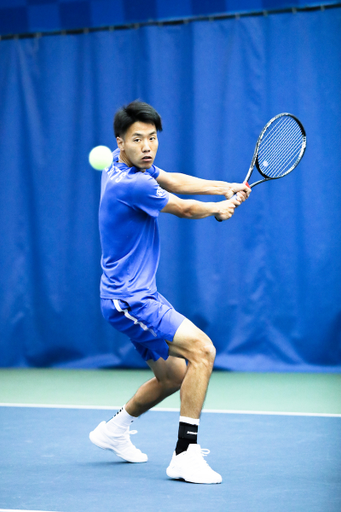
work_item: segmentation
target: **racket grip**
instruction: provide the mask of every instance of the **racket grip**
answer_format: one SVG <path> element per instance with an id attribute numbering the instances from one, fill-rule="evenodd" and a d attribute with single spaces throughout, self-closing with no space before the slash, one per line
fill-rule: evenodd
<path id="1" fill-rule="evenodd" d="M 236 193 L 229 199 L 232 199 L 236 198 L 237 194 Z M 246 185 L 250 188 L 251 188 L 249 184 L 247 183 L 249 182 L 245 182 Z M 215 217 L 215 218 L 218 222 L 222 222 L 222 221 L 218 219 Z"/>
<path id="2" fill-rule="evenodd" d="M 249 188 L 251 189 L 251 186 L 247 183 L 249 182 L 245 182 L 245 185 Z M 231 198 L 232 199 L 236 198 L 237 194 L 236 192 Z"/>
<path id="3" fill-rule="evenodd" d="M 232 199 L 236 198 L 237 194 L 236 192 L 230 199 Z M 245 185 L 249 188 L 251 189 L 250 184 L 249 186 L 248 182 L 245 182 Z"/>

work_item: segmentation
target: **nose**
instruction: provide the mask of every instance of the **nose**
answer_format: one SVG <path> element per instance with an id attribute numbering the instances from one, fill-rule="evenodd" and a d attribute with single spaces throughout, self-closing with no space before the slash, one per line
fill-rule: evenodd
<path id="1" fill-rule="evenodd" d="M 142 150 L 144 152 L 149 152 L 150 150 L 149 140 L 147 138 L 145 141 L 144 139 Z"/>

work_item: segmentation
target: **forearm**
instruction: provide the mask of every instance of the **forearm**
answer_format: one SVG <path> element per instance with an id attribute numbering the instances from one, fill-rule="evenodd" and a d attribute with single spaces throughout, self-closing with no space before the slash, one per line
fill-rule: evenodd
<path id="1" fill-rule="evenodd" d="M 190 219 L 201 219 L 213 216 L 219 215 L 221 212 L 221 203 L 225 203 L 225 201 L 221 202 L 203 202 L 189 199 L 184 201 L 181 208 L 176 212 L 172 212 L 179 217 Z"/>
<path id="2" fill-rule="evenodd" d="M 179 173 L 168 173 L 169 181 L 166 186 L 162 187 L 170 192 L 178 194 L 210 195 L 226 195 L 231 188 L 229 183 L 223 181 L 209 180 L 199 178 Z"/>
<path id="3" fill-rule="evenodd" d="M 235 208 L 240 205 L 245 198 L 243 193 L 238 193 L 235 198 L 216 202 L 207 202 L 188 199 L 182 199 L 171 193 L 170 192 L 168 202 L 166 205 L 161 211 L 165 213 L 170 213 L 181 218 L 196 219 L 202 219 L 207 217 L 214 216 L 220 221 L 229 219 L 233 215 Z"/>

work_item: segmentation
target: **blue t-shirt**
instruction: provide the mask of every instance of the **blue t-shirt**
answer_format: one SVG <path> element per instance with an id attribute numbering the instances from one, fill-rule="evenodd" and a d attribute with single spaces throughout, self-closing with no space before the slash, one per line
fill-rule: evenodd
<path id="1" fill-rule="evenodd" d="M 155 277 L 158 265 L 160 252 L 157 216 L 166 205 L 170 195 L 157 184 L 156 180 L 161 170 L 154 166 L 143 172 L 134 167 L 129 168 L 126 164 L 118 162 L 119 148 L 113 152 L 113 164 L 102 172 L 101 200 L 99 211 L 99 225 L 102 250 L 101 264 L 103 272 L 101 279 L 100 292 L 102 298 L 117 298 L 129 301 L 129 299 L 140 300 L 157 292 Z"/>

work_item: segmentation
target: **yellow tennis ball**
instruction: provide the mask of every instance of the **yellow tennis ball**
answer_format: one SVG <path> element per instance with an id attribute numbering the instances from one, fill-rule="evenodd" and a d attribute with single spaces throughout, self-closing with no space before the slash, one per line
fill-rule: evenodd
<path id="1" fill-rule="evenodd" d="M 97 170 L 102 170 L 108 167 L 112 162 L 113 158 L 111 150 L 108 147 L 99 145 L 101 146 L 94 147 L 89 154 L 89 162 L 92 167 Z"/>

